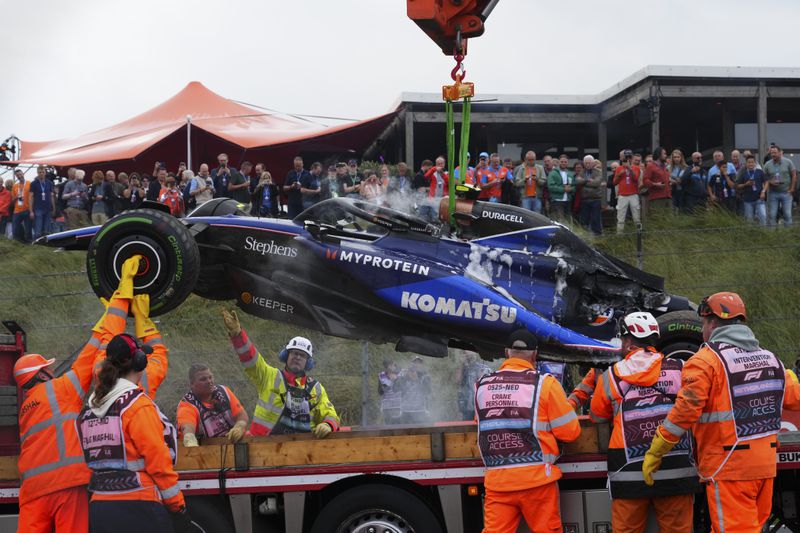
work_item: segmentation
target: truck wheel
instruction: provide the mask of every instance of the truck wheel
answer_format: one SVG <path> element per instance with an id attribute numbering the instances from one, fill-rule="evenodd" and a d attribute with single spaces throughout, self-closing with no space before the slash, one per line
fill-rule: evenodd
<path id="1" fill-rule="evenodd" d="M 110 220 L 99 230 L 90 243 L 87 254 L 87 273 L 91 287 L 98 296 L 109 298 L 118 285 L 121 267 L 124 261 L 135 254 L 140 254 L 145 258 L 140 264 L 139 273 L 134 281 L 134 292 L 150 294 L 150 316 L 158 316 L 175 308 L 190 295 L 198 278 L 200 267 L 200 258 L 197 245 L 187 228 L 177 219 L 165 213 L 151 209 L 142 209 L 129 211 Z"/>
<path id="2" fill-rule="evenodd" d="M 657 317 L 661 334 L 657 348 L 664 355 L 686 360 L 695 353 L 703 342 L 702 333 L 702 323 L 696 312 L 683 310 L 685 311 L 674 311 Z"/>
<path id="3" fill-rule="evenodd" d="M 223 509 L 222 501 L 215 497 L 187 497 L 186 502 L 187 510 L 192 520 L 202 527 L 205 532 L 210 533 L 235 533 L 234 525 L 228 520 L 229 511 Z"/>
<path id="4" fill-rule="evenodd" d="M 372 531 L 384 533 L 443 533 L 438 519 L 430 508 L 418 498 L 409 492 L 400 488 L 377 484 L 358 487 L 345 491 L 334 498 L 322 509 L 314 523 L 310 533 L 366 533 Z"/>

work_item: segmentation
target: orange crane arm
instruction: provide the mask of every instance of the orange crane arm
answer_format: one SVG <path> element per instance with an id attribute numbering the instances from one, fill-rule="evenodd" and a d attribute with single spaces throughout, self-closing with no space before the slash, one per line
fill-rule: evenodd
<path id="1" fill-rule="evenodd" d="M 481 36 L 484 31 L 484 22 L 496 5 L 499 0 L 407 0 L 407 14 L 442 50 L 447 55 L 465 55 L 467 38 Z"/>

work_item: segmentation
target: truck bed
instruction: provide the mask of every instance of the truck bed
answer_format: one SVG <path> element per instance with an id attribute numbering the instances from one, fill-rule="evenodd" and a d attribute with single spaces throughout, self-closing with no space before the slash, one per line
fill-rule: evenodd
<path id="1" fill-rule="evenodd" d="M 233 494 L 267 490 L 276 492 L 314 490 L 351 476 L 366 474 L 397 475 L 423 485 L 461 484 L 482 483 L 484 472 L 477 445 L 476 424 L 472 423 L 449 423 L 432 426 L 397 426 L 375 429 L 355 429 L 334 433 L 324 440 L 318 440 L 307 434 L 245 438 L 241 444 L 231 446 L 223 439 L 206 439 L 201 447 L 187 449 L 180 446 L 177 468 L 180 475 L 181 487 L 188 495 L 199 495 L 225 493 Z M 558 463 L 566 479 L 606 478 L 606 458 L 601 441 L 607 441 L 608 426 L 594 424 L 586 417 L 580 417 L 582 433 L 579 439 L 564 446 L 563 454 Z M 16 456 L 2 456 L 0 460 L 0 503 L 16 503 L 19 485 Z M 800 431 L 789 431 L 779 435 L 778 469 L 800 469 Z"/>

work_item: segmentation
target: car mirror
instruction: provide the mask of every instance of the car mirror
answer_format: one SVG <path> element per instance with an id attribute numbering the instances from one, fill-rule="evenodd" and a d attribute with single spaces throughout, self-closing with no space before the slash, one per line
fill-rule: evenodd
<path id="1" fill-rule="evenodd" d="M 321 227 L 314 221 L 310 220 L 306 220 L 304 223 L 304 227 L 307 232 L 316 240 L 320 240 L 321 236 Z"/>

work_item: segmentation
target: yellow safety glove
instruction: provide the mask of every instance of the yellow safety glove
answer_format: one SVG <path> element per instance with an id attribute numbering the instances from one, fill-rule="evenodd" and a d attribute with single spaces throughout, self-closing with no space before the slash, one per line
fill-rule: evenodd
<path id="1" fill-rule="evenodd" d="M 141 255 L 137 254 L 126 260 L 123 264 L 121 270 L 121 275 L 119 285 L 112 298 L 118 298 L 133 299 L 133 281 L 135 276 L 138 272 Z"/>
<path id="2" fill-rule="evenodd" d="M 237 315 L 235 310 L 230 310 L 222 309 L 222 315 L 225 327 L 227 332 L 230 337 L 236 336 L 240 334 L 242 329 Z"/>
<path id="3" fill-rule="evenodd" d="M 660 427 L 658 428 L 649 449 L 646 453 L 643 463 L 643 476 L 646 484 L 651 487 L 654 483 L 653 476 L 660 468 L 662 457 L 671 451 L 672 449 L 679 441 L 668 441 L 661 433 Z"/>
<path id="4" fill-rule="evenodd" d="M 104 307 L 104 313 L 97 322 L 92 329 L 93 332 L 101 333 L 104 331 L 103 324 L 107 314 L 109 305 L 109 301 L 101 296 L 100 300 Z"/>
<path id="5" fill-rule="evenodd" d="M 227 438 L 229 443 L 235 443 L 240 441 L 244 435 L 246 428 L 246 422 L 241 420 L 235 423 L 235 424 L 227 434 Z"/>
<path id="6" fill-rule="evenodd" d="M 330 425 L 326 423 L 321 423 L 314 427 L 312 432 L 317 439 L 322 439 L 328 436 L 332 431 L 332 429 Z"/>
<path id="7" fill-rule="evenodd" d="M 199 446 L 199 444 L 195 434 L 186 432 L 188 433 L 184 433 L 183 440 L 183 446 L 186 448 L 195 447 Z"/>
<path id="8" fill-rule="evenodd" d="M 137 337 L 142 338 L 152 335 L 158 332 L 157 328 L 149 317 L 150 303 L 148 294 L 138 294 L 133 297 L 131 304 L 131 308 L 135 321 L 135 331 Z"/>

